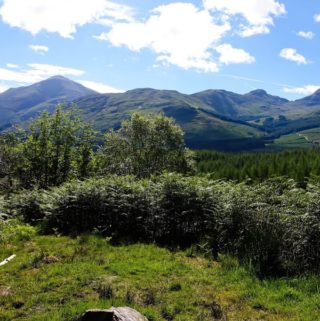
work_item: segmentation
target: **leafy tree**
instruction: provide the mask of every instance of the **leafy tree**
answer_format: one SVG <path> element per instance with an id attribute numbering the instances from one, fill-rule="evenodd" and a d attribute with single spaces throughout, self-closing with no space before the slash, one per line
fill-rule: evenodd
<path id="1" fill-rule="evenodd" d="M 74 108 L 64 113 L 61 104 L 51 116 L 45 111 L 39 118 L 32 122 L 29 128 L 26 132 L 26 140 L 21 143 L 21 148 L 23 152 L 23 163 L 22 172 L 20 176 L 23 187 L 37 186 L 44 188 L 58 185 L 66 181 L 70 178 L 83 178 L 88 176 L 91 168 L 93 157 L 93 145 L 95 134 L 90 125 L 83 123 Z"/>
<path id="2" fill-rule="evenodd" d="M 103 171 L 109 173 L 113 173 L 122 175 L 131 174 L 141 177 L 147 177 L 154 174 L 159 174 L 164 171 L 189 172 L 192 168 L 191 154 L 185 147 L 183 131 L 171 118 L 168 118 L 161 114 L 153 115 L 145 115 L 139 112 L 134 112 L 129 120 L 123 122 L 121 128 L 117 131 L 110 131 L 105 136 L 105 141 L 101 151 L 101 159 Z"/>
<path id="3" fill-rule="evenodd" d="M 18 142 L 17 135 L 13 133 L 8 133 L 0 136 L 0 188 L 8 192 L 9 193 L 13 191 L 15 187 L 17 179 L 18 170 L 20 162 L 21 156 L 21 151 L 18 147 Z"/>
<path id="4" fill-rule="evenodd" d="M 93 143 L 96 139 L 96 132 L 92 130 L 91 124 L 82 124 L 79 134 L 78 140 L 79 142 L 77 159 L 78 167 L 78 174 L 79 178 L 84 178 L 89 177 L 94 169 L 95 164 L 94 163 L 95 159 L 95 155 L 93 149 Z"/>

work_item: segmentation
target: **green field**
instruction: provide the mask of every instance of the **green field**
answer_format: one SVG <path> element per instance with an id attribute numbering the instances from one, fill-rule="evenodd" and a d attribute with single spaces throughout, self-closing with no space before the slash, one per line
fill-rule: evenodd
<path id="1" fill-rule="evenodd" d="M 301 133 L 299 134 L 301 134 L 308 138 L 310 142 L 311 140 L 312 142 L 319 141 L 320 141 L 320 126 L 319 128 L 315 128 L 299 132 Z"/>
<path id="2" fill-rule="evenodd" d="M 218 305 L 222 308 L 225 320 L 296 320 L 313 321 L 318 320 L 320 309 L 320 278 L 311 276 L 292 279 L 260 280 L 230 257 L 221 257 L 217 262 L 199 255 L 194 255 L 193 251 L 174 252 L 151 245 L 138 244 L 134 245 L 112 246 L 108 240 L 96 236 L 72 238 L 63 237 L 31 235 L 32 228 L 18 227 L 14 233 L 20 232 L 17 240 L 2 240 L 0 251 L 0 261 L 14 253 L 18 256 L 0 269 L 0 321 L 24 320 L 33 321 L 70 321 L 88 308 L 108 308 L 112 306 L 131 306 L 146 315 L 150 321 L 170 320 L 191 321 L 213 320 Z"/>
<path id="3" fill-rule="evenodd" d="M 274 140 L 274 142 L 266 146 L 266 150 L 269 151 L 278 151 L 293 150 L 305 148 L 312 148 L 313 146 L 311 142 L 307 141 L 304 135 L 302 134 L 306 132 L 303 132 L 299 133 L 295 133 L 287 135 L 282 136 L 279 138 Z M 320 132 L 319 130 L 319 134 L 320 136 Z"/>
<path id="4" fill-rule="evenodd" d="M 281 151 L 299 149 L 307 148 L 311 148 L 317 145 L 317 142 L 320 142 L 320 127 L 314 128 L 287 135 L 282 136 L 274 141 L 272 144 L 267 145 L 267 151 Z"/>

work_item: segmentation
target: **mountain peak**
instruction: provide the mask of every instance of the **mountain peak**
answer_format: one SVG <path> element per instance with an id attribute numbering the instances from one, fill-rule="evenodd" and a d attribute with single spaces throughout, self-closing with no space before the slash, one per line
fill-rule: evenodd
<path id="1" fill-rule="evenodd" d="M 258 89 L 254 90 L 246 94 L 249 95 L 261 97 L 268 96 L 268 94 L 265 90 L 261 89 Z"/>
<path id="2" fill-rule="evenodd" d="M 308 106 L 316 106 L 320 105 L 320 89 L 318 89 L 312 94 L 308 96 L 301 99 L 296 100 L 295 102 L 300 104 L 301 103 L 306 104 Z"/>
<path id="3" fill-rule="evenodd" d="M 45 80 L 56 80 L 54 79 L 58 80 L 62 80 L 73 81 L 61 75 L 54 75 L 56 76 L 52 76 L 49 78 Z"/>
<path id="4" fill-rule="evenodd" d="M 44 110 L 51 111 L 60 103 L 68 103 L 85 96 L 96 94 L 96 92 L 87 88 L 82 85 L 64 77 L 59 75 L 36 83 L 32 85 L 15 88 L 8 90 L 0 95 L 0 114 L 5 114 L 8 116 L 0 118 L 0 128 L 2 127 L 9 126 L 12 120 L 27 119 L 35 117 Z"/>
<path id="5" fill-rule="evenodd" d="M 256 89 L 244 95 L 245 96 L 260 100 L 263 100 L 265 104 L 269 105 L 276 104 L 276 105 L 281 104 L 279 105 L 284 104 L 289 102 L 288 100 L 280 97 L 271 95 L 266 91 L 262 89 Z"/>

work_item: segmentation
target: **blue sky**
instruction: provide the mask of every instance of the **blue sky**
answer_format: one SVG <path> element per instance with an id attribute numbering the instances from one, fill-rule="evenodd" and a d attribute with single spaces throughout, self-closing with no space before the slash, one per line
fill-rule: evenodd
<path id="1" fill-rule="evenodd" d="M 141 87 L 178 90 L 184 93 L 192 93 L 207 89 L 224 89 L 240 93 L 245 93 L 261 87 L 273 94 L 294 99 L 310 94 L 320 87 L 320 0 L 293 1 L 289 0 L 188 0 L 184 1 L 152 0 L 0 0 L 0 92 L 12 87 L 31 84 L 57 74 L 63 75 L 101 92 L 116 92 Z"/>

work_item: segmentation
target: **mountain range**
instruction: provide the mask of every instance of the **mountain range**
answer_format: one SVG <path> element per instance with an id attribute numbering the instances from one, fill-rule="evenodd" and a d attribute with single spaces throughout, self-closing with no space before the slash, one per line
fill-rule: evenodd
<path id="1" fill-rule="evenodd" d="M 118 128 L 123 120 L 127 118 L 133 110 L 140 110 L 148 112 L 162 112 L 166 115 L 174 118 L 184 128 L 187 145 L 193 148 L 202 148 L 224 150 L 246 150 L 263 148 L 265 143 L 279 136 L 305 129 L 320 127 L 320 90 L 305 98 L 294 101 L 271 95 L 261 89 L 255 90 L 243 95 L 223 90 L 208 90 L 189 95 L 170 90 L 160 90 L 145 88 L 130 90 L 124 93 L 110 94 L 100 94 L 77 83 L 61 76 L 56 76 L 29 86 L 10 89 L 0 95 L 0 130 L 7 130 L 16 124 L 24 124 L 44 111 L 52 112 L 57 104 L 63 103 L 67 108 L 73 104 L 77 104 L 85 121 L 92 122 L 95 128 L 103 132 L 113 128 Z"/>

